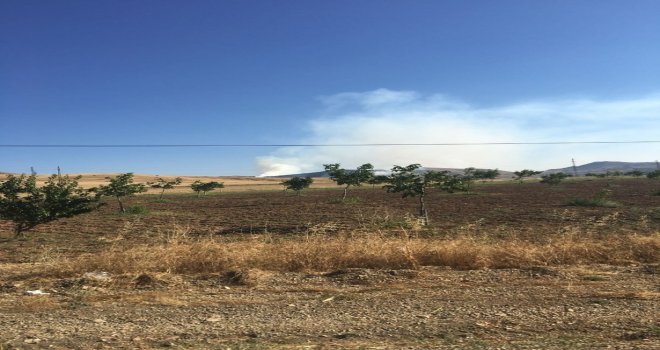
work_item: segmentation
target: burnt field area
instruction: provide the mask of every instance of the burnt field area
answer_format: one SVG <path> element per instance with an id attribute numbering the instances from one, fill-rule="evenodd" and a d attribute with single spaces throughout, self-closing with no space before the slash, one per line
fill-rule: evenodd
<path id="1" fill-rule="evenodd" d="M 544 240 L 568 231 L 599 235 L 635 233 L 640 234 L 659 232 L 660 226 L 660 196 L 654 195 L 660 186 L 657 182 L 644 179 L 597 180 L 569 181 L 554 187 L 538 183 L 478 183 L 472 193 L 448 194 L 432 189 L 426 198 L 430 219 L 430 225 L 421 227 L 415 218 L 418 211 L 418 198 L 403 198 L 398 194 L 371 187 L 351 189 L 347 200 L 342 202 L 340 189 L 315 189 L 303 191 L 301 195 L 280 191 L 262 191 L 215 193 L 199 198 L 191 194 L 170 194 L 159 200 L 154 194 L 127 198 L 127 206 L 132 207 L 135 213 L 120 214 L 112 198 L 105 198 L 106 205 L 91 213 L 43 225 L 28 233 L 25 240 L 11 240 L 11 222 L 2 222 L 0 228 L 4 242 L 0 261 L 24 262 L 45 246 L 63 253 L 92 252 L 102 248 L 119 238 L 131 241 L 146 241 L 176 229 L 192 236 L 239 235 L 330 235 L 361 232 L 429 237 L 456 237 L 464 235 Z M 569 205 L 570 200 L 596 198 L 602 190 L 608 191 L 608 200 L 616 205 L 611 207 Z"/>

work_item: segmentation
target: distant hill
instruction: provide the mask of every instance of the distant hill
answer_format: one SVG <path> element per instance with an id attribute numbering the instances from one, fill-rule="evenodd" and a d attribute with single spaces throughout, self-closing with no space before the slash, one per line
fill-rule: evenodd
<path id="1" fill-rule="evenodd" d="M 654 162 L 628 162 L 606 161 L 601 161 L 597 162 L 594 162 L 578 166 L 576 168 L 578 175 L 584 175 L 588 173 L 605 173 L 608 171 L 615 171 L 626 172 L 634 170 L 639 170 L 645 172 L 650 172 L 657 169 L 657 164 Z M 563 168 L 546 170 L 544 174 L 556 173 L 561 172 L 572 174 L 574 173 L 573 167 L 567 167 Z"/>

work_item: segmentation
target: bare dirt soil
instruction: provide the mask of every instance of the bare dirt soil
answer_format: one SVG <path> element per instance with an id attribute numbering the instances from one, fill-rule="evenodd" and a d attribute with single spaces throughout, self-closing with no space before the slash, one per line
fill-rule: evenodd
<path id="1" fill-rule="evenodd" d="M 244 237 L 285 242 L 306 237 L 348 237 L 365 233 L 385 237 L 426 240 L 439 244 L 454 238 L 496 246 L 504 242 L 553 242 L 568 236 L 610 242 L 609 237 L 649 237 L 650 244 L 656 242 L 660 226 L 660 196 L 653 195 L 660 185 L 647 179 L 571 181 L 554 187 L 541 184 L 488 183 L 477 186 L 474 194 L 446 194 L 434 190 L 427 199 L 432 224 L 421 228 L 414 218 L 418 201 L 368 188 L 350 191 L 348 201 L 340 202 L 340 189 L 311 189 L 298 196 L 280 191 L 217 193 L 201 199 L 189 194 L 170 194 L 161 202 L 154 194 L 129 198 L 129 205 L 147 208 L 134 214 L 119 214 L 113 201 L 95 212 L 41 226 L 22 239 L 11 239 L 11 222 L 0 222 L 0 349 L 105 349 L 134 348 L 245 349 L 601 349 L 660 349 L 660 269 L 655 251 L 645 252 L 639 260 L 617 260 L 610 264 L 524 265 L 517 268 L 463 270 L 446 266 L 381 267 L 347 266 L 329 270 L 295 269 L 241 266 L 233 270 L 202 267 L 197 274 L 168 271 L 99 270 L 72 265 L 109 252 L 168 247 L 169 241 L 198 242 L 205 237 L 240 240 Z M 565 205 L 573 198 L 593 198 L 605 188 L 616 207 L 578 207 Z M 47 295 L 25 295 L 32 290 L 40 290 Z M 92 256 L 86 260 L 75 260 L 84 255 Z"/>
<path id="2" fill-rule="evenodd" d="M 30 348 L 75 349 L 157 348 L 224 349 L 509 349 L 659 349 L 660 343 L 658 264 L 624 267 L 602 266 L 458 271 L 437 267 L 426 267 L 419 270 L 389 270 L 345 269 L 323 273 L 272 273 L 261 271 L 247 271 L 252 275 L 250 285 L 237 285 L 225 275 L 187 276 L 111 276 L 103 280 L 82 276 L 70 278 L 4 283 L 0 295 L 0 330 L 3 349 Z M 51 295 L 25 296 L 21 292 L 32 287 L 41 287 Z"/>
<path id="3" fill-rule="evenodd" d="M 46 248 L 54 253 L 63 254 L 98 251 L 114 244 L 118 238 L 147 242 L 177 227 L 193 235 L 268 234 L 277 235 L 332 234 L 360 231 L 412 234 L 443 237 L 466 235 L 497 237 L 523 237 L 542 240 L 570 231 L 578 231 L 584 234 L 644 234 L 660 232 L 660 196 L 652 195 L 660 186 L 658 182 L 645 179 L 570 181 L 557 187 L 533 183 L 519 185 L 515 183 L 489 183 L 478 186 L 473 194 L 448 194 L 432 190 L 426 200 L 429 210 L 431 225 L 419 231 L 414 218 L 418 210 L 417 198 L 402 199 L 399 194 L 386 192 L 378 188 L 362 188 L 349 191 L 349 201 L 341 203 L 341 190 L 333 189 L 306 190 L 300 197 L 291 192 L 275 191 L 254 191 L 230 193 L 213 193 L 201 199 L 192 194 L 169 194 L 161 202 L 156 195 L 142 195 L 129 198 L 127 205 L 145 208 L 149 212 L 135 215 L 118 213 L 118 205 L 110 198 L 106 199 L 107 205 L 92 213 L 39 226 L 31 233 L 28 240 L 7 240 L 1 244 L 0 261 L 10 262 L 31 261 Z M 579 207 L 565 205 L 573 198 L 593 198 L 604 189 L 611 191 L 609 199 L 620 205 L 616 207 Z M 0 237 L 11 237 L 11 222 L 0 222 Z"/>

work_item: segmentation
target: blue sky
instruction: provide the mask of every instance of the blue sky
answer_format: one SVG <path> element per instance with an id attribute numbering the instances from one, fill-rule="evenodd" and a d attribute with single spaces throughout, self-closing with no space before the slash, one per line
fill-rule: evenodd
<path id="1" fill-rule="evenodd" d="M 5 0 L 0 3 L 0 144 L 167 144 L 190 143 L 273 144 L 343 142 L 433 142 L 624 140 L 659 139 L 660 131 L 660 2 L 652 0 L 620 1 L 307 1 L 51 1 Z M 660 144 L 639 145 L 506 147 L 337 149 L 245 148 L 175 149 L 32 149 L 0 148 L 0 171 L 27 172 L 32 165 L 40 172 L 53 172 L 58 164 L 67 172 L 132 172 L 160 174 L 250 175 L 319 169 L 323 163 L 338 162 L 350 167 L 368 162 L 387 169 L 394 164 L 420 162 L 426 166 L 454 167 L 477 166 L 507 169 L 563 167 L 574 157 L 579 164 L 597 160 L 652 161 L 660 157 Z"/>

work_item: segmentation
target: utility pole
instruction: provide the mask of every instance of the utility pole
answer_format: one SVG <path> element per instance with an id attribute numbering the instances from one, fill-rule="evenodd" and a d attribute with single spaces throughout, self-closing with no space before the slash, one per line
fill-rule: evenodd
<path id="1" fill-rule="evenodd" d="M 574 176 L 577 177 L 578 175 L 578 173 L 576 165 L 574 158 L 571 159 L 572 163 L 572 169 L 573 167 Z"/>
<path id="2" fill-rule="evenodd" d="M 32 176 L 36 175 L 36 173 L 33 166 L 30 167 L 31 174 Z"/>
<path id="3" fill-rule="evenodd" d="M 60 166 L 57 166 L 57 171 L 58 179 L 62 180 L 61 179 L 61 171 Z"/>

